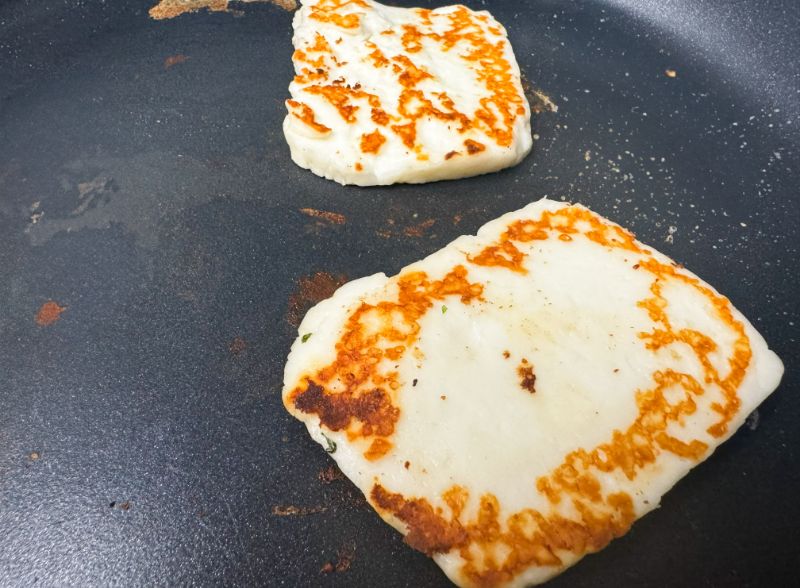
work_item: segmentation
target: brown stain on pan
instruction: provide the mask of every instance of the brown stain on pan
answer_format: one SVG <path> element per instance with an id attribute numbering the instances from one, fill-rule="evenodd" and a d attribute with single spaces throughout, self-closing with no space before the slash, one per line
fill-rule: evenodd
<path id="1" fill-rule="evenodd" d="M 408 531 L 405 540 L 410 546 L 430 556 L 438 552 L 449 552 L 452 548 L 466 544 L 468 537 L 467 533 L 455 516 L 450 521 L 443 518 L 426 499 L 406 499 L 403 495 L 389 492 L 379 484 L 375 484 L 371 492 L 370 497 L 376 506 L 383 510 L 391 512 L 408 526 Z"/>
<path id="2" fill-rule="evenodd" d="M 423 237 L 426 232 L 436 223 L 435 219 L 427 219 L 419 223 L 403 228 L 403 234 L 408 237 L 419 238 Z"/>
<path id="3" fill-rule="evenodd" d="M 340 64 L 328 41 L 336 42 L 319 35 L 317 43 L 296 49 L 292 58 L 298 73 L 294 80 L 305 93 L 322 97 L 338 112 L 342 120 L 350 125 L 356 123 L 359 109 L 370 107 L 370 119 L 383 128 L 362 136 L 361 147 L 363 153 L 377 153 L 385 139 L 384 131 L 392 131 L 409 150 L 417 151 L 417 159 L 424 161 L 430 156 L 422 152 L 417 135 L 417 124 L 420 120 L 437 119 L 455 127 L 460 134 L 474 129 L 501 147 L 509 147 L 513 141 L 515 121 L 526 112 L 524 100 L 505 52 L 506 40 L 496 41 L 502 30 L 489 25 L 488 14 L 475 13 L 464 6 L 456 5 L 451 12 L 443 13 L 421 8 L 415 10 L 419 22 L 389 29 L 390 34 L 403 30 L 399 40 L 405 53 L 412 55 L 423 50 L 423 43 L 439 45 L 444 52 L 458 45 L 460 50 L 452 52 L 476 73 L 476 80 L 485 95 L 479 99 L 479 105 L 471 115 L 458 110 L 454 101 L 444 92 L 426 93 L 419 83 L 434 77 L 404 54 L 388 58 L 372 41 L 366 41 L 373 67 L 396 77 L 397 84 L 401 87 L 395 113 L 389 113 L 380 96 L 364 91 L 358 83 L 345 85 L 344 78 L 327 81 L 334 65 Z M 323 23 L 328 23 L 345 31 L 355 31 L 361 26 L 363 17 L 373 11 L 373 6 L 362 0 L 321 0 L 308 8 L 308 18 Z M 486 148 L 484 144 L 467 138 L 465 145 L 470 156 L 479 153 Z"/>
<path id="4" fill-rule="evenodd" d="M 166 70 L 176 65 L 184 63 L 190 58 L 183 54 L 174 54 L 176 55 L 171 55 L 165 58 L 163 65 L 164 69 Z"/>
<path id="5" fill-rule="evenodd" d="M 333 275 L 327 272 L 320 271 L 305 277 L 298 278 L 296 290 L 290 295 L 286 319 L 291 326 L 298 327 L 307 311 L 317 303 L 330 297 L 342 285 L 348 280 L 345 275 Z"/>
<path id="6" fill-rule="evenodd" d="M 532 394 L 536 393 L 535 387 L 536 377 L 534 373 L 533 367 L 527 360 L 523 358 L 520 365 L 517 370 L 517 372 L 520 378 L 520 386 L 525 390 Z"/>
<path id="7" fill-rule="evenodd" d="M 326 134 L 331 132 L 330 128 L 317 122 L 315 116 L 314 112 L 307 104 L 290 99 L 285 101 L 287 108 L 292 115 L 300 120 L 316 131 L 321 134 Z"/>
<path id="8" fill-rule="evenodd" d="M 621 250 L 637 257 L 633 270 L 651 277 L 649 295 L 635 303 L 652 321 L 652 329 L 637 333 L 646 348 L 654 353 L 676 342 L 692 350 L 704 373 L 701 380 L 668 367 L 652 372 L 652 387 L 635 391 L 638 413 L 629 426 L 614 430 L 609 438 L 595 447 L 579 448 L 567 454 L 560 465 L 534 481 L 536 491 L 548 501 L 549 508 L 505 512 L 497 496 L 489 492 L 471 497 L 465 488 L 454 485 L 441 495 L 442 507 L 424 497 L 403 495 L 375 481 L 368 495 L 371 503 L 388 521 L 406 526 L 406 543 L 428 555 L 457 551 L 463 562 L 459 573 L 470 586 L 492 586 L 509 582 L 528 566 L 564 566 L 567 552 L 580 556 L 598 550 L 626 532 L 637 516 L 632 495 L 603 488 L 602 474 L 612 473 L 633 480 L 663 452 L 697 462 L 707 454 L 710 446 L 701 439 L 677 438 L 669 427 L 697 411 L 697 400 L 712 383 L 721 395 L 709 405 L 718 418 L 706 431 L 713 437 L 722 438 L 741 404 L 737 393 L 753 355 L 744 326 L 734 315 L 729 301 L 672 262 L 662 261 L 624 229 L 581 207 L 572 206 L 543 212 L 539 218 L 514 220 L 496 240 L 466 261 L 471 265 L 494 267 L 507 272 L 526 273 L 527 252 L 520 249 L 521 244 L 554 239 L 569 247 L 580 240 L 603 248 Z M 395 277 L 396 289 L 386 299 L 364 300 L 351 310 L 336 346 L 336 360 L 302 378 L 284 401 L 289 408 L 318 416 L 321 426 L 333 431 L 344 430 L 350 442 L 363 438 L 367 460 L 391 449 L 391 440 L 399 414 L 400 375 L 392 366 L 407 352 L 412 352 L 419 333 L 419 320 L 445 297 L 459 294 L 464 305 L 481 298 L 483 283 L 468 280 L 468 268 L 458 264 L 441 280 L 432 280 L 425 272 L 408 272 Z M 704 332 L 674 325 L 663 287 L 676 282 L 703 296 L 734 337 L 727 357 L 727 374 L 716 368 L 710 354 L 720 351 L 716 342 Z M 535 394 L 534 365 L 522 358 L 519 368 L 522 388 Z M 467 517 L 464 509 L 470 498 L 478 505 L 477 511 Z"/>
<path id="9" fill-rule="evenodd" d="M 60 315 L 66 310 L 66 306 L 61 306 L 53 300 L 48 300 L 47 302 L 43 303 L 37 312 L 35 319 L 36 324 L 40 326 L 48 326 L 54 323 L 60 319 Z"/>
<path id="10" fill-rule="evenodd" d="M 307 216 L 327 222 L 333 225 L 342 225 L 346 223 L 346 217 L 342 214 L 334 212 L 315 209 L 313 208 L 302 208 L 298 210 Z"/>
<path id="11" fill-rule="evenodd" d="M 230 12 L 229 6 L 230 0 L 162 0 L 158 4 L 152 7 L 149 11 L 150 17 L 156 20 L 172 19 L 183 14 L 195 12 L 204 9 L 214 12 Z M 239 0 L 244 3 L 257 2 L 268 2 L 287 11 L 293 11 L 297 9 L 297 4 L 296 0 Z"/>
<path id="12" fill-rule="evenodd" d="M 272 508 L 271 513 L 274 516 L 304 516 L 321 513 L 326 511 L 327 507 L 323 506 L 301 507 L 290 505 L 277 505 Z"/>
<path id="13" fill-rule="evenodd" d="M 239 355 L 246 350 L 247 346 L 246 340 L 240 336 L 236 336 L 228 345 L 228 349 L 231 354 L 235 356 Z"/>
<path id="14" fill-rule="evenodd" d="M 531 112 L 535 114 L 540 114 L 544 112 L 552 112 L 554 113 L 558 111 L 558 107 L 552 99 L 539 89 L 535 88 L 532 84 L 526 77 L 523 72 L 521 75 L 521 84 L 525 95 L 529 103 Z"/>
<path id="15" fill-rule="evenodd" d="M 450 513 L 423 498 L 396 493 L 375 482 L 369 499 L 384 517 L 398 520 L 406 525 L 406 543 L 429 555 L 457 550 L 464 562 L 460 571 L 470 586 L 492 586 L 507 583 L 528 566 L 563 566 L 564 551 L 579 555 L 595 552 L 626 532 L 637 516 L 629 493 L 605 491 L 597 474 L 617 472 L 632 481 L 664 451 L 697 462 L 708 453 L 708 444 L 698 439 L 675 438 L 668 426 L 694 413 L 697 407 L 695 398 L 706 393 L 702 382 L 691 376 L 668 368 L 653 372 L 653 388 L 636 390 L 637 416 L 627 429 L 614 431 L 610 439 L 594 448 L 579 448 L 566 455 L 561 465 L 535 481 L 536 490 L 547 499 L 552 508 L 541 510 L 527 508 L 513 513 L 503 512 L 498 498 L 489 492 L 474 498 L 479 501 L 478 510 L 470 519 L 462 515 L 470 493 L 455 485 L 441 496 Z M 723 437 L 740 404 L 737 392 L 753 354 L 743 324 L 735 318 L 728 300 L 670 263 L 662 262 L 625 230 L 578 206 L 543 212 L 540 218 L 513 221 L 499 239 L 470 260 L 472 264 L 498 267 L 508 271 L 524 270 L 525 255 L 511 257 L 502 245 L 568 237 L 567 244 L 583 238 L 601 247 L 624 250 L 639 256 L 637 271 L 651 273 L 650 295 L 636 304 L 649 315 L 654 328 L 638 333 L 646 348 L 654 352 L 678 341 L 691 349 L 705 372 L 703 382 L 717 386 L 723 398 L 710 404 L 719 419 L 706 430 L 713 437 Z M 709 357 L 718 345 L 704 332 L 673 326 L 662 287 L 675 281 L 695 290 L 708 300 L 718 318 L 729 327 L 735 338 L 730 351 L 727 376 L 719 372 Z M 523 360 L 519 375 L 534 385 L 533 365 Z M 575 516 L 565 517 L 556 507 L 563 502 L 575 510 Z M 678 389 L 684 394 L 673 401 L 667 393 Z M 508 557 L 497 557 L 498 548 L 509 552 Z"/>
<path id="16" fill-rule="evenodd" d="M 320 573 L 327 574 L 335 572 L 339 573 L 346 572 L 351 566 L 355 558 L 355 545 L 351 543 L 344 546 L 337 551 L 336 563 L 329 561 L 324 564 L 320 570 Z"/>
<path id="17" fill-rule="evenodd" d="M 303 378 L 301 383 L 284 399 L 287 406 L 304 413 L 317 415 L 322 426 L 332 431 L 345 431 L 349 439 L 388 438 L 393 434 L 401 411 L 395 401 L 400 385 L 397 371 L 383 369 L 381 363 L 384 358 L 394 363 L 416 343 L 420 329 L 419 320 L 436 302 L 451 296 L 459 296 L 463 305 L 481 299 L 483 285 L 469 282 L 467 269 L 459 264 L 440 280 L 433 280 L 424 272 L 407 272 L 398 278 L 397 299 L 372 304 L 362 301 L 350 315 L 344 327 L 344 332 L 336 347 L 336 358 L 329 364 Z M 370 439 L 371 444 L 365 455 L 369 459 L 379 459 L 392 448 L 388 439 Z"/>

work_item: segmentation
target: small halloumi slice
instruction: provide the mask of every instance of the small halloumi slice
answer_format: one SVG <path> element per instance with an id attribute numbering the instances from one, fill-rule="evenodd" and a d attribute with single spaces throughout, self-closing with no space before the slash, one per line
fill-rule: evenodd
<path id="1" fill-rule="evenodd" d="M 288 113 L 283 128 L 294 162 L 318 175 L 341 183 L 365 186 L 426 182 L 478 175 L 518 164 L 531 149 L 530 110 L 521 85 L 519 69 L 504 29 L 487 11 L 476 12 L 459 5 L 433 9 L 389 7 L 370 0 L 304 0 L 294 17 L 293 58 L 296 75 L 288 88 L 292 98 L 286 101 Z"/>
<path id="2" fill-rule="evenodd" d="M 407 543 L 431 556 L 457 585 L 520 587 L 543 582 L 626 532 L 634 521 L 659 505 L 661 496 L 740 427 L 748 414 L 778 386 L 784 367 L 752 325 L 716 290 L 665 256 L 639 242 L 627 231 L 585 208 L 544 199 L 484 225 L 475 236 L 464 236 L 391 278 L 378 274 L 350 282 L 306 314 L 285 368 L 283 404 L 329 452 L 384 520 L 405 534 Z"/>

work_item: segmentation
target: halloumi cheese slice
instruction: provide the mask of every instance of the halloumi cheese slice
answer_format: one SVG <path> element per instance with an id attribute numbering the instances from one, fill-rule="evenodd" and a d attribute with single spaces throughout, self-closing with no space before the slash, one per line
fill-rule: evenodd
<path id="1" fill-rule="evenodd" d="M 388 7 L 372 0 L 304 0 L 294 17 L 293 58 L 296 75 L 288 88 L 292 98 L 286 101 L 288 112 L 283 128 L 295 164 L 343 184 L 384 185 L 401 182 L 416 183 L 478 175 L 518 164 L 531 149 L 530 109 L 521 86 L 519 69 L 504 29 L 487 11 L 476 12 L 459 5 L 433 9 Z"/>
<path id="2" fill-rule="evenodd" d="M 778 386 L 784 367 L 752 325 L 715 289 L 665 256 L 639 242 L 627 231 L 583 207 L 544 199 L 484 225 L 475 236 L 464 236 L 390 278 L 381 273 L 350 282 L 306 314 L 285 368 L 283 401 L 290 413 L 302 421 L 385 520 L 405 534 L 408 544 L 432 556 L 452 581 L 461 586 L 524 586 L 543 582 L 626 532 L 635 520 L 658 506 L 661 496 L 735 431 L 751 411 Z"/>

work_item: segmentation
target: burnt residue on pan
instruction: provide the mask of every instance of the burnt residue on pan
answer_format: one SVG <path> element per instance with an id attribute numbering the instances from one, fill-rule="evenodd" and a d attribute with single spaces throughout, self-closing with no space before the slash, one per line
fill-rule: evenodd
<path id="1" fill-rule="evenodd" d="M 231 354 L 237 357 L 247 349 L 247 343 L 245 339 L 240 336 L 235 336 L 228 346 L 228 349 Z"/>
<path id="2" fill-rule="evenodd" d="M 48 326 L 54 323 L 60 319 L 62 313 L 66 310 L 66 306 L 62 306 L 53 300 L 49 300 L 41 305 L 35 316 L 35 321 L 38 326 Z"/>
<path id="3" fill-rule="evenodd" d="M 293 327 L 298 327 L 307 311 L 317 303 L 330 297 L 342 285 L 348 280 L 345 275 L 335 275 L 322 271 L 318 271 L 308 276 L 303 276 L 297 280 L 296 289 L 290 296 L 285 320 Z"/>
<path id="4" fill-rule="evenodd" d="M 330 484 L 336 480 L 340 480 L 344 479 L 344 476 L 337 466 L 333 465 L 329 465 L 319 471 L 318 478 L 321 483 L 326 485 Z"/>
<path id="5" fill-rule="evenodd" d="M 99 202 L 108 203 L 112 194 L 118 190 L 113 178 L 100 175 L 86 182 L 77 183 L 79 204 L 70 212 L 70 216 L 77 216 L 82 214 L 89 209 L 95 207 Z"/>
<path id="6" fill-rule="evenodd" d="M 286 355 L 297 334 L 288 324 L 287 300 L 299 287 L 298 278 L 321 270 L 354 278 L 382 271 L 390 275 L 488 221 L 543 196 L 583 203 L 625 226 L 719 288 L 748 316 L 787 365 L 785 382 L 742 431 L 618 543 L 550 583 L 574 588 L 605 585 L 791 585 L 796 571 L 798 502 L 798 362 L 798 166 L 800 143 L 797 93 L 800 4 L 789 0 L 560 1 L 482 0 L 469 6 L 489 10 L 507 29 L 521 69 L 530 81 L 558 105 L 558 112 L 533 116 L 534 150 L 518 167 L 468 180 L 362 189 L 340 186 L 294 166 L 281 129 L 292 71 L 291 14 L 268 4 L 227 3 L 227 14 L 204 9 L 164 22 L 147 17 L 150 2 L 10 2 L 0 7 L 0 148 L 0 476 L 2 548 L 16 557 L 0 567 L 0 585 L 122 583 L 263 584 L 282 578 L 296 585 L 445 586 L 449 583 L 432 561 L 402 545 L 402 538 L 379 519 L 350 480 L 317 480 L 331 461 L 283 409 L 280 392 Z M 351 537 L 358 537 L 359 558 L 345 574 L 319 575 L 320 567 Z M 271 516 L 275 505 L 328 506 L 328 512 L 306 517 Z M 35 324 L 37 309 L 50 298 L 65 310 L 50 327 Z M 449 2 L 391 0 L 391 5 L 435 7 Z M 345 223 L 303 212 L 299 208 L 344 215 Z M 164 69 L 166 57 L 183 54 L 191 59 Z M 504 365 L 513 379 L 521 356 L 513 355 Z M 229 348 L 237 335 L 248 347 L 237 355 Z M 135 505 L 127 512 L 108 506 L 113 500 Z M 79 184 L 96 184 L 81 196 Z M 73 557 L 81 544 L 83 565 Z"/>
<path id="7" fill-rule="evenodd" d="M 229 5 L 237 3 L 268 2 L 288 11 L 293 11 L 297 8 L 297 4 L 296 0 L 161 0 L 158 4 L 152 7 L 149 11 L 150 17 L 156 20 L 171 19 L 186 13 L 190 13 L 205 9 L 212 12 L 237 12 L 230 9 Z"/>
<path id="8" fill-rule="evenodd" d="M 109 508 L 121 510 L 125 512 L 129 511 L 133 506 L 133 504 L 131 500 L 119 501 L 114 500 L 109 503 Z"/>
<path id="9" fill-rule="evenodd" d="M 327 511 L 327 507 L 323 506 L 299 507 L 294 505 L 277 505 L 272 508 L 271 513 L 274 516 L 288 517 L 289 516 L 305 516 L 322 513 Z"/>
<path id="10" fill-rule="evenodd" d="M 351 542 L 346 544 L 338 550 L 335 561 L 331 560 L 325 563 L 320 570 L 321 574 L 341 573 L 349 570 L 355 558 L 356 548 L 355 543 Z"/>

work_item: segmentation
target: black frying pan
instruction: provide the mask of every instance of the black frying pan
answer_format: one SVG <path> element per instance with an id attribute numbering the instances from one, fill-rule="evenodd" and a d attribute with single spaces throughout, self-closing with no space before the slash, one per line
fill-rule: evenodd
<path id="1" fill-rule="evenodd" d="M 280 128 L 291 70 L 291 14 L 271 4 L 238 5 L 243 14 L 201 12 L 157 23 L 146 15 L 151 2 L 19 2 L 0 5 L 0 585 L 229 584 L 376 586 L 446 586 L 435 564 L 412 550 L 368 508 L 347 480 L 320 481 L 319 473 L 332 463 L 281 406 L 282 369 L 294 331 L 287 321 L 309 302 L 296 294 L 300 278 L 319 272 L 356 277 L 379 271 L 393 272 L 487 221 L 545 195 L 578 201 L 623 224 L 718 287 L 751 319 L 788 366 L 782 386 L 738 434 L 679 485 L 623 538 L 553 581 L 551 586 L 776 586 L 794 583 L 800 554 L 800 403 L 797 370 L 800 281 L 797 260 L 800 197 L 798 193 L 800 4 L 788 1 L 481 1 L 505 24 L 525 76 L 560 108 L 535 119 L 535 153 L 515 169 L 464 181 L 373 189 L 343 188 L 292 165 Z M 343 224 L 309 216 L 301 207 L 335 212 L 347 218 Z M 50 299 L 67 310 L 38 317 L 49 326 L 36 325 L 37 310 Z M 340 571 L 319 572 L 329 562 Z"/>

